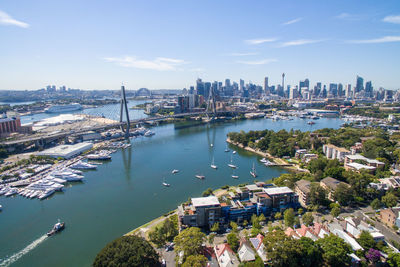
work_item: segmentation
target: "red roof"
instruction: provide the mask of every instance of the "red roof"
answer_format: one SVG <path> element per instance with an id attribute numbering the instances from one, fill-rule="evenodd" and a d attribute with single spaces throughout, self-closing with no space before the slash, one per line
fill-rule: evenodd
<path id="1" fill-rule="evenodd" d="M 232 249 L 230 247 L 227 243 L 223 243 L 225 244 L 220 244 L 216 246 L 215 245 L 215 250 L 217 254 L 218 259 L 222 254 L 223 254 L 225 250 L 227 250 L 232 253 L 233 253 Z"/>

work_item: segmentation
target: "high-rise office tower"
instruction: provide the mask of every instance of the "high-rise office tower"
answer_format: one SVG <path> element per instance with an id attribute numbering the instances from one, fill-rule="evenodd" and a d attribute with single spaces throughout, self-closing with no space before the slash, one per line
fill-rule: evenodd
<path id="1" fill-rule="evenodd" d="M 294 99 L 298 98 L 299 94 L 298 93 L 297 85 L 296 87 L 291 87 L 290 90 L 289 95 L 289 99 Z"/>
<path id="2" fill-rule="evenodd" d="M 368 97 L 373 97 L 373 90 L 372 83 L 373 82 L 369 81 L 367 83 L 366 81 L 365 90 L 365 96 Z"/>
<path id="3" fill-rule="evenodd" d="M 199 77 L 196 82 L 196 89 L 197 95 L 200 95 L 205 96 L 204 83 Z"/>
<path id="4" fill-rule="evenodd" d="M 331 96 L 336 97 L 338 93 L 338 88 L 337 84 L 331 83 L 329 85 L 329 93 L 327 93 Z"/>
<path id="5" fill-rule="evenodd" d="M 282 91 L 284 87 L 284 83 L 285 73 L 282 73 Z"/>
<path id="6" fill-rule="evenodd" d="M 264 80 L 264 91 L 266 92 L 269 88 L 268 81 L 268 77 L 265 77 Z"/>
<path id="7" fill-rule="evenodd" d="M 244 84 L 245 86 L 244 80 L 240 79 L 239 86 L 239 90 L 242 92 L 244 89 Z"/>
<path id="8" fill-rule="evenodd" d="M 299 92 L 300 96 L 302 94 L 302 90 L 309 90 L 309 80 L 306 78 L 304 81 L 300 81 L 299 84 Z"/>
<path id="9" fill-rule="evenodd" d="M 226 88 L 231 87 L 230 79 L 226 79 L 225 82 L 225 87 L 228 87 Z"/>
<path id="10" fill-rule="evenodd" d="M 204 97 L 207 99 L 210 93 L 211 87 L 211 83 L 209 82 L 205 82 L 204 85 Z"/>
<path id="11" fill-rule="evenodd" d="M 347 84 L 345 91 L 345 97 L 348 98 L 352 98 L 352 91 L 351 84 Z"/>
<path id="12" fill-rule="evenodd" d="M 363 86 L 364 80 L 362 77 L 358 76 L 357 75 L 356 83 L 355 92 L 357 93 L 363 90 L 364 90 L 364 84 Z"/>
<path id="13" fill-rule="evenodd" d="M 340 82 L 338 85 L 338 96 L 340 97 L 344 96 L 343 86 Z"/>

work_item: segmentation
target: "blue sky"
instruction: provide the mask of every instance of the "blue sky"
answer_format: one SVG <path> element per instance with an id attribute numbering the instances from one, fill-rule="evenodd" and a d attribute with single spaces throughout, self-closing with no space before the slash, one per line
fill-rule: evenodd
<path id="1" fill-rule="evenodd" d="M 145 87 L 152 89 L 181 88 L 193 85 L 198 76 L 209 81 L 229 79 L 250 81 L 261 84 L 264 76 L 268 76 L 271 84 L 280 84 L 281 73 L 285 71 L 287 84 L 297 84 L 300 79 L 309 78 L 312 85 L 319 81 L 325 83 L 338 82 L 355 84 L 355 75 L 360 75 L 367 80 L 372 80 L 374 88 L 400 89 L 400 2 L 396 0 L 377 1 L 373 0 L 298 1 L 174 0 L 121 1 L 87 0 L 50 1 L 38 0 L 2 0 L 0 6 L 0 89 L 38 89 L 50 84 L 63 85 L 74 88 L 91 89 L 116 89 L 123 81 L 130 90 Z"/>

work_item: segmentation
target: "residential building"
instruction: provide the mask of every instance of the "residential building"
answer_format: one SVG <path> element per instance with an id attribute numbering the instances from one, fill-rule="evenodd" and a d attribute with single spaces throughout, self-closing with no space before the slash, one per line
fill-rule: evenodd
<path id="1" fill-rule="evenodd" d="M 257 253 L 264 262 L 266 262 L 267 261 L 265 247 L 263 243 L 264 236 L 260 234 L 259 234 L 254 238 L 249 238 L 249 240 L 252 245 L 256 250 Z"/>
<path id="2" fill-rule="evenodd" d="M 255 253 L 251 246 L 251 244 L 244 238 L 242 238 L 240 242 L 240 245 L 238 251 L 238 255 L 241 262 L 243 262 L 254 261 L 255 259 L 256 254 Z"/>
<path id="3" fill-rule="evenodd" d="M 339 184 L 344 184 L 350 187 L 348 184 L 340 181 L 331 177 L 326 177 L 320 181 L 320 186 L 326 190 L 327 190 L 328 194 L 328 199 L 332 201 L 336 201 L 334 199 L 334 193 L 336 189 Z"/>
<path id="4" fill-rule="evenodd" d="M 207 196 L 209 197 L 192 198 L 191 204 L 187 205 L 182 205 L 178 207 L 178 214 L 179 218 L 184 225 L 196 227 L 200 227 L 211 226 L 215 223 L 220 221 L 221 215 L 221 205 L 217 197 L 213 196 Z"/>
<path id="5" fill-rule="evenodd" d="M 235 254 L 228 244 L 224 243 L 225 244 L 221 244 L 214 247 L 215 254 L 217 258 L 218 263 L 220 267 L 238 267 L 239 265 L 239 260 L 237 259 Z"/>
<path id="6" fill-rule="evenodd" d="M 370 159 L 365 157 L 360 154 L 355 154 L 353 155 L 346 155 L 345 158 L 345 168 L 347 164 L 357 162 L 366 162 L 364 163 L 368 166 L 379 168 L 377 167 L 384 167 L 386 163 L 382 162 L 381 162 L 375 159 Z"/>
<path id="7" fill-rule="evenodd" d="M 298 181 L 295 184 L 295 192 L 298 196 L 299 203 L 304 207 L 307 207 L 309 203 L 309 195 L 311 186 L 311 182 L 303 179 Z"/>
<path id="8" fill-rule="evenodd" d="M 396 224 L 399 228 L 400 227 L 399 208 L 386 208 L 388 209 L 383 209 L 380 211 L 380 215 L 379 217 L 381 221 L 382 222 L 390 227 L 392 227 Z"/>
<path id="9" fill-rule="evenodd" d="M 332 144 L 327 144 L 323 145 L 323 152 L 328 159 L 337 159 L 342 162 L 345 160 L 345 156 L 350 154 L 350 151 L 344 148 L 341 148 L 336 146 Z"/>
<path id="10" fill-rule="evenodd" d="M 376 167 L 374 167 L 358 163 L 354 162 L 355 163 L 349 163 L 345 165 L 345 169 L 347 170 L 351 170 L 359 172 L 362 170 L 366 170 L 371 173 L 374 173 L 376 169 Z"/>
<path id="11" fill-rule="evenodd" d="M 267 194 L 270 199 L 271 200 L 266 202 L 269 204 L 268 207 L 272 208 L 273 211 L 278 211 L 283 210 L 289 208 L 294 208 L 298 207 L 298 196 L 294 191 L 287 187 L 272 187 L 270 188 L 264 188 L 264 192 Z"/>
<path id="12" fill-rule="evenodd" d="M 19 132 L 21 127 L 21 122 L 19 117 L 5 117 L 5 116 L 2 118 L 0 118 L 0 137 L 4 137 L 9 135 L 10 134 L 15 132 Z"/>

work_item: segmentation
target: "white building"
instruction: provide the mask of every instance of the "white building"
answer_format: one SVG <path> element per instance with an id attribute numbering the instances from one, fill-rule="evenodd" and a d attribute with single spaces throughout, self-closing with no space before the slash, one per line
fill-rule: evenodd
<path id="1" fill-rule="evenodd" d="M 93 144 L 88 142 L 82 142 L 84 143 L 80 143 L 72 145 L 61 145 L 51 148 L 45 150 L 38 153 L 36 154 L 39 156 L 47 156 L 55 158 L 59 158 L 60 157 L 66 159 L 68 159 L 77 156 L 82 153 L 89 150 L 93 147 Z"/>

